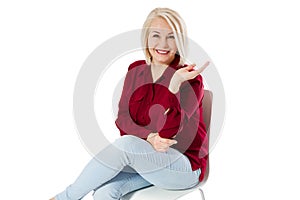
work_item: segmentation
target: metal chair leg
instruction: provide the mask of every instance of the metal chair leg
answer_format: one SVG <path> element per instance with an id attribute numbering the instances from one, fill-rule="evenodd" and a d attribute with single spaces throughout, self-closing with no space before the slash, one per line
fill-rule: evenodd
<path id="1" fill-rule="evenodd" d="M 205 200 L 205 198 L 203 190 L 200 188 L 199 189 L 199 190 L 203 200 Z"/>

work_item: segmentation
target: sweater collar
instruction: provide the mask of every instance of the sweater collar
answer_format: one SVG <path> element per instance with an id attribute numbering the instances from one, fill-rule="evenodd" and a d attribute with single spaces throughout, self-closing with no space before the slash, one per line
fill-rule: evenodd
<path id="1" fill-rule="evenodd" d="M 171 75 L 173 75 L 173 74 L 176 70 L 180 68 L 179 64 L 180 58 L 180 56 L 176 54 L 174 59 L 173 60 L 169 65 L 165 71 L 162 75 L 156 82 L 159 82 L 163 80 L 167 77 Z M 151 71 L 151 65 L 147 65 L 148 71 L 147 70 L 146 74 L 149 74 L 152 80 Z M 138 77 L 143 77 L 145 74 L 145 70 L 141 70 L 138 74 Z M 146 64 L 146 63 L 147 62 L 143 63 Z"/>

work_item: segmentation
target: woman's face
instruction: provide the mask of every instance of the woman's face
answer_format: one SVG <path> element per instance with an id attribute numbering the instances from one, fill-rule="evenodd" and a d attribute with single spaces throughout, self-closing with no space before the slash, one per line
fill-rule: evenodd
<path id="1" fill-rule="evenodd" d="M 173 31 L 172 30 L 168 23 L 162 18 L 159 17 L 154 19 L 153 20 L 150 26 L 150 30 L 148 38 L 148 44 L 149 52 L 152 57 L 152 64 L 168 65 L 172 62 L 175 57 L 176 51 L 177 53 L 177 48 Z"/>

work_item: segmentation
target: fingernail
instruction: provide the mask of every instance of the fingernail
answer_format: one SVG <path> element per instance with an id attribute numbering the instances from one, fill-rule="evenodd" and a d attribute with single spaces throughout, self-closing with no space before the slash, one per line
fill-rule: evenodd
<path id="1" fill-rule="evenodd" d="M 194 66 L 193 68 L 194 70 L 198 70 L 200 69 L 196 66 Z"/>

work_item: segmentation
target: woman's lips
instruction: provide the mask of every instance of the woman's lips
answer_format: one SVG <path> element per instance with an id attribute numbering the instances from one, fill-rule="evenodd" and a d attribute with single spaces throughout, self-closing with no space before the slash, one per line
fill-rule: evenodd
<path id="1" fill-rule="evenodd" d="M 162 50 L 156 49 L 156 52 L 159 54 L 164 55 L 166 55 L 170 52 L 166 50 Z"/>

